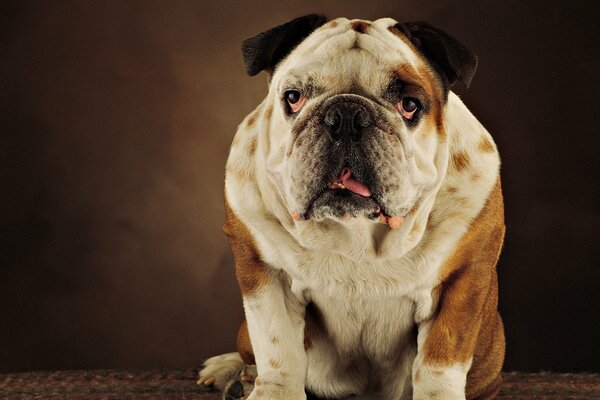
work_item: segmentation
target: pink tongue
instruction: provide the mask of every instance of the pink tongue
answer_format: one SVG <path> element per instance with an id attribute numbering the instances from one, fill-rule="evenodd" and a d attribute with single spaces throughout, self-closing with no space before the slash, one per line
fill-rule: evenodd
<path id="1" fill-rule="evenodd" d="M 371 193 L 369 189 L 361 182 L 353 177 L 351 172 L 349 168 L 344 168 L 341 173 L 340 178 L 339 178 L 345 187 L 350 191 L 365 197 L 370 197 Z"/>

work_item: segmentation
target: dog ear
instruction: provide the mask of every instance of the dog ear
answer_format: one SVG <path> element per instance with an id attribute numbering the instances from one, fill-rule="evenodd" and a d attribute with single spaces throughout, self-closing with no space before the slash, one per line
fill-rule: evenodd
<path id="1" fill-rule="evenodd" d="M 450 87 L 457 80 L 461 82 L 468 88 L 476 71 L 478 60 L 477 56 L 469 50 L 457 40 L 445 32 L 425 22 L 408 22 L 396 24 L 395 28 L 402 32 L 442 75 Z"/>
<path id="2" fill-rule="evenodd" d="M 323 15 L 311 14 L 293 20 L 270 29 L 244 41 L 242 45 L 242 52 L 244 62 L 248 75 L 253 76 L 265 69 L 271 74 L 278 63 L 290 53 L 296 46 L 316 29 L 328 21 Z"/>

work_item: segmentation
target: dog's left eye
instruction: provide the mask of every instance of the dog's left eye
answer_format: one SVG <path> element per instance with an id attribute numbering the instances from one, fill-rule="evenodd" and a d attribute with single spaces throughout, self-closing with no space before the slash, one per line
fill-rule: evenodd
<path id="1" fill-rule="evenodd" d="M 397 103 L 396 107 L 404 117 L 408 120 L 412 120 L 415 114 L 421 107 L 419 100 L 415 98 L 409 97 L 404 97 L 401 102 Z"/>
<path id="2" fill-rule="evenodd" d="M 300 91 L 296 90 L 289 90 L 284 93 L 286 101 L 287 101 L 291 109 L 292 113 L 298 112 L 304 105 L 306 101 L 306 97 L 302 95 Z"/>

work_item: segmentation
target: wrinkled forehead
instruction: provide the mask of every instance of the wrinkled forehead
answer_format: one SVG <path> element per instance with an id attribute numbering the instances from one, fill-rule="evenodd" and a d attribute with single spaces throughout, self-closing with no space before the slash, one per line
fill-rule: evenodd
<path id="1" fill-rule="evenodd" d="M 395 74 L 413 75 L 412 79 L 418 81 L 419 70 L 423 68 L 423 60 L 408 41 L 392 27 L 398 22 L 390 18 L 380 19 L 372 22 L 363 20 L 349 20 L 345 18 L 339 18 L 329 22 L 314 32 L 295 49 L 292 56 L 285 59 L 276 71 L 274 80 L 283 78 L 287 80 L 302 79 L 309 76 L 321 82 L 330 82 L 335 84 L 352 86 L 354 82 L 359 82 L 364 86 L 375 88 L 385 86 L 389 81 L 389 77 Z"/>

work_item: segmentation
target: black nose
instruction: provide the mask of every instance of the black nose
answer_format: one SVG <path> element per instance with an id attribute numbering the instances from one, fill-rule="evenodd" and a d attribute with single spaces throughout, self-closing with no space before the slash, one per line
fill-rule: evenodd
<path id="1" fill-rule="evenodd" d="M 369 113 L 365 107 L 355 102 L 341 102 L 331 106 L 325 115 L 324 122 L 327 127 L 332 138 L 336 141 L 341 140 L 345 138 L 349 138 L 355 142 L 361 139 L 364 129 L 370 125 L 372 121 Z"/>

